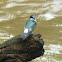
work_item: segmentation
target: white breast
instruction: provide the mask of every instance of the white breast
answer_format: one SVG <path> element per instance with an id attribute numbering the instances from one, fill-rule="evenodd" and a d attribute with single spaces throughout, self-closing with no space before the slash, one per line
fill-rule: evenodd
<path id="1" fill-rule="evenodd" d="M 24 33 L 28 33 L 28 29 L 24 29 Z"/>

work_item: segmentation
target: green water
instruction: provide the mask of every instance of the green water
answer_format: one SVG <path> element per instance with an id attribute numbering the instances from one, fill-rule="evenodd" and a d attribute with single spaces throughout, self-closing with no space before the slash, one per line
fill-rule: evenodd
<path id="1" fill-rule="evenodd" d="M 36 30 L 35 28 L 34 33 L 38 33 L 42 34 L 42 38 L 44 39 L 45 43 L 44 47 L 45 51 L 45 54 L 44 55 L 40 57 L 35 59 L 36 60 L 30 61 L 33 62 L 62 62 L 62 0 L 1 0 L 0 3 L 0 43 L 2 43 L 11 38 L 14 36 L 19 35 L 17 34 L 22 34 L 24 29 L 24 27 L 27 21 L 31 15 L 36 15 L 37 25 Z"/>

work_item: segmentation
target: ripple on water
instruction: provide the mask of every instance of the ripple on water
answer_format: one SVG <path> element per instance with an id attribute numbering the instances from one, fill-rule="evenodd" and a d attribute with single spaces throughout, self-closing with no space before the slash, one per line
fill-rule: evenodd
<path id="1" fill-rule="evenodd" d="M 7 32 L 0 30 L 0 41 L 2 39 L 4 41 L 13 37 L 15 37 L 11 34 L 8 34 Z"/>
<path id="2" fill-rule="evenodd" d="M 42 14 L 38 16 L 38 20 L 40 17 L 40 22 L 42 18 L 44 20 L 49 20 L 55 18 L 55 16 L 54 15 L 50 13 L 45 13 L 47 14 Z"/>
<path id="3" fill-rule="evenodd" d="M 0 43 L 2 43 L 9 39 L 13 38 L 14 36 L 12 34 L 4 33 L 0 33 Z"/>
<path id="4" fill-rule="evenodd" d="M 1 5 L 3 2 L 0 2 Z"/>
<path id="5" fill-rule="evenodd" d="M 56 27 L 62 27 L 62 24 L 56 24 Z"/>
<path id="6" fill-rule="evenodd" d="M 58 60 L 53 57 L 47 55 L 46 57 L 42 56 L 44 57 L 39 57 L 31 61 L 32 62 L 62 62 L 61 60 Z"/>
<path id="7" fill-rule="evenodd" d="M 0 17 L 0 22 L 5 21 L 7 21 L 11 19 L 15 18 L 14 14 L 10 14 L 8 13 L 4 16 Z"/>
<path id="8" fill-rule="evenodd" d="M 3 36 L 10 36 L 6 33 L 0 33 L 0 37 Z"/>
<path id="9" fill-rule="evenodd" d="M 11 33 L 9 36 L 5 37 L 0 37 L 0 39 L 6 40 L 5 39 L 7 40 L 13 37 L 14 37 Z"/>
<path id="10" fill-rule="evenodd" d="M 8 2 L 21 2 L 26 1 L 28 0 L 8 0 Z"/>
<path id="11" fill-rule="evenodd" d="M 32 6 L 30 7 L 34 6 L 32 7 L 36 6 L 40 6 L 42 4 L 32 3 L 24 3 L 26 4 L 22 3 L 24 4 L 20 3 L 22 4 L 18 3 L 14 2 L 15 3 L 11 2 L 13 3 L 5 4 L 7 5 L 1 8 L 10 8 L 16 6 Z"/>
<path id="12" fill-rule="evenodd" d="M 6 26 L 8 27 L 4 27 L 7 28 L 12 28 L 10 26 Z"/>
<path id="13" fill-rule="evenodd" d="M 0 11 L 0 13 L 4 13 L 4 11 Z"/>
<path id="14" fill-rule="evenodd" d="M 49 46 L 44 46 L 50 49 L 48 50 L 47 51 L 46 49 L 45 54 L 49 53 L 47 54 L 62 54 L 60 51 L 62 50 L 62 46 L 58 45 L 49 44 Z"/>
<path id="15" fill-rule="evenodd" d="M 59 16 L 62 16 L 62 11 L 61 13 L 62 9 L 62 1 L 61 0 L 57 1 L 58 0 L 54 0 L 50 2 L 47 2 L 42 5 L 44 7 L 42 8 L 43 10 L 45 6 L 46 8 L 49 7 L 47 12 L 43 14 L 41 14 L 37 17 L 40 18 L 41 21 L 41 19 L 46 20 L 50 20 Z"/>

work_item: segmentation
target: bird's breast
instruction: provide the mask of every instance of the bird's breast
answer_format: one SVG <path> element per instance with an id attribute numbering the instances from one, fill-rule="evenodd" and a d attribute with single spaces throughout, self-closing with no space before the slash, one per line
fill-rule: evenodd
<path id="1" fill-rule="evenodd" d="M 28 33 L 28 29 L 24 29 L 24 33 Z"/>

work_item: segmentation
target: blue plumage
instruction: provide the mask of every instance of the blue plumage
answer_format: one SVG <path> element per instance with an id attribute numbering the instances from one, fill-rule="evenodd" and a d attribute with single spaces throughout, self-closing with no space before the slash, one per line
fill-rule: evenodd
<path id="1" fill-rule="evenodd" d="M 33 15 L 31 16 L 30 17 L 30 18 L 27 22 L 24 28 L 24 31 L 21 37 L 24 41 L 30 34 L 31 36 L 31 34 L 36 27 L 37 23 L 36 21 L 36 17 L 37 16 Z"/>

